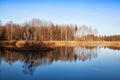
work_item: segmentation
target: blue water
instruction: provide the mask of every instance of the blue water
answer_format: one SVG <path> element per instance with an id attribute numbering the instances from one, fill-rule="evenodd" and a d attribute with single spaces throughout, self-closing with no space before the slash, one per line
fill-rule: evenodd
<path id="1" fill-rule="evenodd" d="M 1 51 L 0 56 L 0 80 L 120 80 L 120 51 L 118 50 L 114 50 L 106 48 L 88 49 L 84 49 L 77 47 L 78 48 L 74 48 L 68 49 L 69 48 L 64 49 L 60 49 L 55 51 L 38 53 L 21 53 L 5 51 Z"/>

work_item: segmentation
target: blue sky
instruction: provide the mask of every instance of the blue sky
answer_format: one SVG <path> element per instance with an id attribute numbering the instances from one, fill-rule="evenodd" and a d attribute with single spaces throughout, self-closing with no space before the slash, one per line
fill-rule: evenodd
<path id="1" fill-rule="evenodd" d="M 120 34 L 120 0 L 0 0 L 0 20 L 1 20 L 3 24 L 7 22 L 12 21 L 16 23 L 21 23 L 27 20 L 30 20 L 34 18 L 38 18 L 42 20 L 51 21 L 56 24 L 73 24 L 82 25 L 84 24 L 93 28 L 99 29 L 98 30 L 100 35 L 101 34 Z"/>

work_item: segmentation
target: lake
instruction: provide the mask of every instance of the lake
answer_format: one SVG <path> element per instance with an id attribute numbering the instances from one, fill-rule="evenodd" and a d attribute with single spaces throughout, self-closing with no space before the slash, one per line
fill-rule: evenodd
<path id="1" fill-rule="evenodd" d="M 99 47 L 59 47 L 52 51 L 42 52 L 13 52 L 5 50 L 0 50 L 0 80 L 120 80 L 120 49 L 118 48 L 111 47 L 107 48 L 108 47 L 103 47 L 97 46 Z"/>

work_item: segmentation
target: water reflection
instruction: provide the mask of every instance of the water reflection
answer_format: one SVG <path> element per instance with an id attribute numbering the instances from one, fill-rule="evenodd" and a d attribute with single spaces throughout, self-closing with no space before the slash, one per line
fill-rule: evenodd
<path id="1" fill-rule="evenodd" d="M 34 72 L 36 67 L 40 66 L 47 65 L 51 64 L 53 61 L 60 61 L 58 60 L 63 61 L 74 61 L 78 60 L 83 62 L 87 60 L 91 60 L 93 58 L 97 58 L 98 54 L 96 53 L 99 53 L 101 47 L 57 47 L 54 51 L 44 52 L 13 52 L 5 50 L 0 50 L 0 65 L 2 60 L 3 60 L 9 64 L 11 65 L 15 62 L 19 61 L 23 63 L 25 63 L 20 67 L 22 67 L 22 71 L 25 75 L 28 74 L 32 75 Z M 114 47 L 113 49 L 115 49 Z"/>
<path id="2" fill-rule="evenodd" d="M 74 55 L 74 56 L 78 57 L 75 59 L 78 59 L 82 61 L 85 61 L 89 59 L 90 61 L 92 57 L 93 58 L 97 58 L 98 54 L 97 54 L 99 50 L 99 47 L 95 46 L 97 47 L 75 47 L 74 49 L 74 53 L 73 51 Z"/>
<path id="3" fill-rule="evenodd" d="M 110 46 L 106 48 L 108 48 L 114 50 L 120 50 L 120 47 L 116 46 Z"/>

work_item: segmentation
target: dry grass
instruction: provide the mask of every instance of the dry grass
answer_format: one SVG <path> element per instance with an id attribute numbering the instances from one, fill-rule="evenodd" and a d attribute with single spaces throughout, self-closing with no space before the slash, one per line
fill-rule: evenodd
<path id="1" fill-rule="evenodd" d="M 17 41 L 15 44 L 16 47 L 23 47 L 24 45 L 25 43 L 26 45 L 26 41 Z"/>
<path id="2" fill-rule="evenodd" d="M 95 46 L 99 45 L 108 46 L 116 46 L 120 47 L 120 41 L 42 41 L 47 44 L 50 43 L 54 43 L 55 45 L 53 46 Z"/>
<path id="3" fill-rule="evenodd" d="M 22 40 L 18 41 L 4 41 L 0 42 L 0 45 L 13 45 L 17 47 L 24 47 L 24 44 L 25 46 L 27 42 L 27 46 L 30 47 L 30 46 L 33 47 L 33 46 L 38 47 L 43 47 L 41 46 L 45 47 L 43 46 L 53 47 L 66 46 L 70 47 L 69 46 L 71 47 L 74 46 L 72 47 L 77 46 L 89 46 L 87 47 L 92 46 L 102 45 L 105 46 L 111 46 L 109 47 L 113 46 L 116 47 L 120 47 L 120 41 L 25 41 Z"/>

